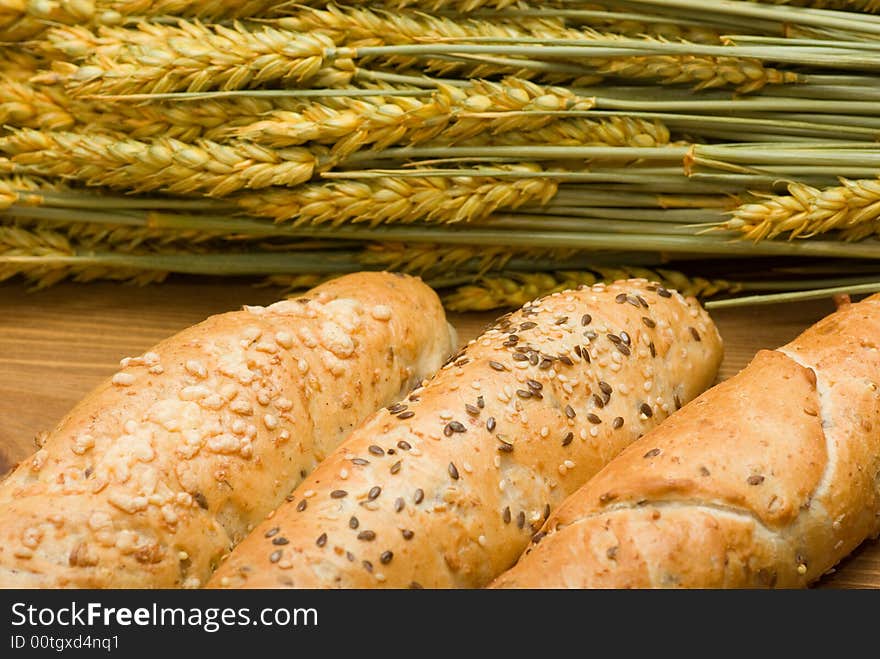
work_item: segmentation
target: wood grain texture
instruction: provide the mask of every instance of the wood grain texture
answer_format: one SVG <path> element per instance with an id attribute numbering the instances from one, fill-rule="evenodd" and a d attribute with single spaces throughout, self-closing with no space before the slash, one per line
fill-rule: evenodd
<path id="1" fill-rule="evenodd" d="M 0 284 L 0 474 L 34 451 L 34 437 L 42 431 L 51 429 L 87 392 L 118 368 L 119 358 L 139 354 L 166 337 L 210 315 L 239 308 L 242 304 L 267 304 L 278 298 L 279 291 L 240 283 L 179 280 L 160 286 L 140 288 L 110 284 L 77 285 L 65 284 L 37 293 L 28 293 L 23 285 L 14 283 Z M 725 341 L 725 358 L 719 378 L 727 378 L 743 367 L 759 348 L 773 348 L 794 338 L 800 331 L 834 309 L 830 300 L 797 305 L 780 305 L 738 310 L 721 310 L 712 314 Z M 853 588 L 880 588 L 880 542 L 867 542 L 821 582 L 820 587 Z M 450 315 L 464 342 L 475 337 L 495 316 L 491 314 Z"/>

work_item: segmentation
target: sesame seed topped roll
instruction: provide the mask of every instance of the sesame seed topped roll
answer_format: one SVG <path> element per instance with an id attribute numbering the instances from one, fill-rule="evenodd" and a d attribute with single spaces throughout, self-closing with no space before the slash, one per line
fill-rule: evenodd
<path id="1" fill-rule="evenodd" d="M 253 528 L 368 415 L 402 396 L 441 365 L 455 347 L 437 295 L 417 278 L 380 273 L 362 273 L 342 277 L 313 289 L 305 297 L 212 317 L 166 340 L 139 357 L 123 359 L 120 371 L 90 394 L 49 435 L 41 449 L 0 484 L 0 587 L 194 587 L 204 584 L 221 557 Z"/>
<path id="2" fill-rule="evenodd" d="M 221 587 L 480 587 L 511 566 L 555 507 L 624 448 L 711 384 L 721 359 L 721 342 L 715 327 L 697 302 L 643 280 L 631 280 L 550 295 L 506 316 L 449 361 L 431 381 L 400 402 L 374 414 L 310 476 L 272 516 L 260 525 L 221 565 L 209 585 Z"/>

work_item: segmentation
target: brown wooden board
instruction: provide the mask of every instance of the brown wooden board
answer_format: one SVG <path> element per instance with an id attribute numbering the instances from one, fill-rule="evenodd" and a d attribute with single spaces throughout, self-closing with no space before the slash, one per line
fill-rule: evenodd
<path id="1" fill-rule="evenodd" d="M 60 285 L 44 291 L 29 294 L 21 283 L 0 284 L 0 475 L 34 451 L 34 437 L 38 432 L 52 428 L 90 389 L 117 370 L 120 358 L 139 354 L 164 338 L 215 313 L 236 309 L 245 304 L 267 304 L 279 296 L 277 289 L 256 288 L 248 284 L 181 280 L 144 288 L 116 284 Z M 791 304 L 717 311 L 713 315 L 725 341 L 725 357 L 719 377 L 727 378 L 743 367 L 759 348 L 773 348 L 792 339 L 803 329 L 834 309 L 830 300 L 801 304 Z M 871 540 L 820 582 L 819 587 L 858 588 L 880 588 L 880 543 Z M 450 315 L 463 343 L 477 335 L 495 314 Z"/>

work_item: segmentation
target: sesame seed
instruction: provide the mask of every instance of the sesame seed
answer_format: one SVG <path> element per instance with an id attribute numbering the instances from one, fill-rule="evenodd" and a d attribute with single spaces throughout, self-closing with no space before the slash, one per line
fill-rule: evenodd
<path id="1" fill-rule="evenodd" d="M 598 395 L 599 394 L 593 394 L 593 401 L 596 407 L 601 408 L 599 409 L 604 408 L 605 402 L 604 398 L 603 397 Z"/>
<path id="2" fill-rule="evenodd" d="M 352 529 L 357 529 L 359 526 L 359 521 L 357 517 L 353 516 L 352 516 L 349 521 L 349 527 Z"/>
<path id="3" fill-rule="evenodd" d="M 412 447 L 409 443 L 403 440 L 402 440 L 397 443 L 398 448 L 399 448 L 406 451 L 410 450 Z"/>
<path id="4" fill-rule="evenodd" d="M 331 498 L 338 499 L 346 497 L 348 493 L 344 490 L 335 490 L 330 493 Z"/>
<path id="5" fill-rule="evenodd" d="M 130 386 L 134 384 L 135 380 L 134 376 L 128 373 L 121 373 L 121 372 L 114 375 L 111 380 L 112 384 L 118 386 Z"/>
<path id="6" fill-rule="evenodd" d="M 525 390 L 519 389 L 517 390 L 516 391 L 516 395 L 522 399 L 526 399 L 531 398 L 533 392 Z"/>
<path id="7" fill-rule="evenodd" d="M 701 338 L 698 332 L 694 327 L 690 326 L 688 329 L 693 337 L 697 342 L 701 342 Z"/>
<path id="8" fill-rule="evenodd" d="M 622 417 L 618 416 L 613 420 L 612 425 L 613 429 L 617 429 L 621 428 L 624 424 L 624 420 Z"/>
<path id="9" fill-rule="evenodd" d="M 401 531 L 402 535 L 405 540 L 410 540 L 414 536 L 414 532 L 410 530 L 406 529 L 405 529 Z"/>
<path id="10" fill-rule="evenodd" d="M 280 527 L 274 527 L 270 529 L 264 534 L 264 537 L 269 538 L 270 538 L 276 535 L 280 532 Z"/>
<path id="11" fill-rule="evenodd" d="M 627 301 L 627 294 L 623 293 L 619 293 L 615 298 L 615 302 L 619 304 L 622 304 Z"/>
<path id="12" fill-rule="evenodd" d="M 357 535 L 357 539 L 365 541 L 371 541 L 375 539 L 376 535 L 374 531 L 368 530 L 364 530 Z"/>
<path id="13" fill-rule="evenodd" d="M 649 348 L 652 359 L 656 357 L 656 349 L 654 344 L 652 340 L 649 344 Z"/>
<path id="14" fill-rule="evenodd" d="M 573 366 L 574 362 L 566 355 L 562 354 L 557 356 L 558 360 L 565 364 L 569 366 Z"/>
<path id="15" fill-rule="evenodd" d="M 537 323 L 530 321 L 525 321 L 527 322 L 523 322 L 520 326 L 520 330 L 523 331 L 531 329 L 537 326 Z"/>
<path id="16" fill-rule="evenodd" d="M 424 491 L 420 488 L 419 488 L 415 491 L 414 498 L 414 503 L 417 504 L 421 503 L 424 498 Z"/>
<path id="17" fill-rule="evenodd" d="M 641 306 L 638 300 L 635 296 L 628 296 L 627 298 L 627 302 L 638 309 Z"/>
<path id="18" fill-rule="evenodd" d="M 373 486 L 368 493 L 368 500 L 375 500 L 381 493 L 381 487 L 377 486 Z"/>
<path id="19" fill-rule="evenodd" d="M 568 432 L 565 436 L 562 441 L 562 446 L 568 446 L 572 441 L 574 437 L 574 433 L 572 432 Z"/>
<path id="20" fill-rule="evenodd" d="M 307 499 L 303 499 L 297 504 L 296 509 L 299 513 L 305 510 L 307 506 Z"/>
<path id="21" fill-rule="evenodd" d="M 459 480 L 459 474 L 458 470 L 454 464 L 454 463 L 450 462 L 447 469 L 450 476 L 453 480 Z"/>
<path id="22" fill-rule="evenodd" d="M 513 353 L 512 357 L 514 361 L 519 361 L 521 362 L 528 361 L 529 357 L 525 354 L 518 352 L 514 352 L 516 353 Z"/>
<path id="23" fill-rule="evenodd" d="M 387 408 L 386 409 L 392 414 L 397 414 L 407 409 L 407 405 L 402 403 L 398 402 Z"/>
<path id="24" fill-rule="evenodd" d="M 574 409 L 573 409 L 571 405 L 566 405 L 564 409 L 565 416 L 570 419 L 572 419 L 576 417 L 576 413 Z"/>
<path id="25" fill-rule="evenodd" d="M 539 531 L 539 532 L 534 534 L 531 539 L 532 543 L 537 544 L 547 535 L 547 533 L 543 531 Z"/>
<path id="26" fill-rule="evenodd" d="M 494 361 L 489 361 L 489 366 L 493 369 L 497 371 L 503 371 L 507 370 L 505 366 L 502 364 L 498 362 Z"/>
<path id="27" fill-rule="evenodd" d="M 496 426 L 496 421 L 494 417 L 489 417 L 486 423 L 486 427 L 489 432 L 493 432 L 495 430 Z"/>
<path id="28" fill-rule="evenodd" d="M 322 547 L 326 545 L 327 539 L 327 535 L 326 533 L 322 533 L 316 540 L 316 544 L 318 547 Z"/>
<path id="29" fill-rule="evenodd" d="M 382 448 L 376 445 L 371 445 L 368 449 L 369 453 L 379 456 L 384 456 L 385 452 Z"/>
<path id="30" fill-rule="evenodd" d="M 524 511 L 520 511 L 517 517 L 517 524 L 518 528 L 523 529 L 525 524 L 525 515 Z"/>
<path id="31" fill-rule="evenodd" d="M 556 325 L 560 325 L 564 324 L 568 322 L 568 316 L 565 316 L 557 318 L 554 324 Z"/>
<path id="32" fill-rule="evenodd" d="M 403 510 L 405 506 L 405 503 L 403 497 L 399 497 L 395 500 L 394 507 L 395 512 L 399 512 Z"/>
<path id="33" fill-rule="evenodd" d="M 620 343 L 615 346 L 619 352 L 625 356 L 630 356 L 631 352 L 630 348 L 626 345 L 622 343 Z"/>
<path id="34" fill-rule="evenodd" d="M 601 424 L 602 422 L 601 418 L 595 414 L 590 412 L 587 416 L 587 420 L 591 423 L 596 424 Z"/>
<path id="35" fill-rule="evenodd" d="M 465 409 L 467 413 L 474 416 L 478 416 L 480 414 L 480 410 L 479 408 L 475 406 L 470 404 L 466 404 Z"/>
<path id="36" fill-rule="evenodd" d="M 630 337 L 626 331 L 621 331 L 619 336 L 623 344 L 627 345 L 627 346 L 631 345 L 631 341 Z"/>
<path id="37" fill-rule="evenodd" d="M 540 362 L 539 369 L 544 370 L 548 369 L 552 366 L 552 362 L 549 358 L 545 358 Z"/>
<path id="38" fill-rule="evenodd" d="M 391 466 L 390 471 L 391 474 L 397 474 L 400 470 L 402 465 L 402 461 L 397 461 Z"/>
<path id="39" fill-rule="evenodd" d="M 661 287 L 657 290 L 657 292 L 660 297 L 669 298 L 672 296 L 671 292 L 666 289 L 667 288 Z"/>
<path id="40" fill-rule="evenodd" d="M 276 563 L 281 559 L 283 551 L 279 549 L 272 552 L 269 557 L 269 561 L 272 563 Z"/>
<path id="41" fill-rule="evenodd" d="M 397 415 L 398 420 L 399 419 L 404 420 L 414 417 L 416 413 L 411 410 L 409 410 L 401 413 Z"/>
<path id="42" fill-rule="evenodd" d="M 640 305 L 646 309 L 648 309 L 649 305 L 647 301 L 641 296 L 637 295 L 635 296 Z"/>
<path id="43" fill-rule="evenodd" d="M 662 451 L 658 448 L 653 448 L 644 454 L 643 458 L 652 458 L 658 456 L 661 452 Z"/>
<path id="44" fill-rule="evenodd" d="M 511 512 L 509 506 L 507 506 L 504 510 L 502 516 L 504 523 L 506 524 L 510 523 L 511 519 Z"/>
<path id="45" fill-rule="evenodd" d="M 642 403 L 639 408 L 640 412 L 644 415 L 649 418 L 653 416 L 653 412 L 651 406 L 646 403 Z"/>
<path id="46" fill-rule="evenodd" d="M 543 387 L 542 383 L 533 379 L 527 379 L 526 384 L 529 389 L 535 391 L 542 391 Z"/>
<path id="47" fill-rule="evenodd" d="M 382 564 L 386 564 L 390 563 L 393 557 L 393 552 L 387 550 L 380 555 L 380 561 Z"/>
<path id="48" fill-rule="evenodd" d="M 369 464 L 370 464 L 368 460 L 361 458 L 352 458 L 351 461 L 354 464 L 360 466 L 365 466 Z"/>
<path id="49" fill-rule="evenodd" d="M 589 314 L 584 314 L 581 319 L 581 326 L 585 326 L 589 325 L 592 321 L 592 316 Z"/>
<path id="50" fill-rule="evenodd" d="M 655 321 L 648 317 L 643 316 L 641 319 L 644 325 L 647 327 L 652 329 L 656 327 L 656 325 Z"/>
<path id="51" fill-rule="evenodd" d="M 503 452 L 512 452 L 514 449 L 513 444 L 509 441 L 503 435 L 499 435 L 497 439 L 501 442 L 498 447 L 498 451 Z"/>
<path id="52" fill-rule="evenodd" d="M 285 537 L 279 537 L 281 536 L 277 537 L 272 540 L 272 544 L 275 545 L 281 546 L 289 544 L 289 540 Z"/>
<path id="53" fill-rule="evenodd" d="M 483 396 L 478 396 L 477 399 L 477 407 L 482 410 L 485 406 L 485 402 Z"/>

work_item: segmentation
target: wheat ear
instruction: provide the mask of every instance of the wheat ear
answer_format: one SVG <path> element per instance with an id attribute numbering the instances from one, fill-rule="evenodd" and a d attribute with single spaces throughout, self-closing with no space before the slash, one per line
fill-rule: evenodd
<path id="1" fill-rule="evenodd" d="M 272 218 L 277 221 L 291 221 L 295 226 L 352 223 L 367 223 L 373 226 L 384 224 L 402 224 L 420 221 L 438 223 L 473 222 L 484 219 L 499 209 L 514 209 L 528 203 L 545 204 L 557 193 L 557 183 L 540 175 L 543 171 L 535 165 L 508 165 L 501 169 L 536 174 L 535 178 L 502 179 L 467 175 L 456 177 L 387 177 L 362 181 L 337 181 L 319 184 L 313 183 L 286 190 L 274 189 L 232 197 L 243 210 L 253 215 Z"/>
<path id="2" fill-rule="evenodd" d="M 354 69 L 351 59 L 332 58 L 333 42 L 323 34 L 297 34 L 266 26 L 251 31 L 237 24 L 229 28 L 221 25 L 206 26 L 198 22 L 181 21 L 175 26 L 141 23 L 136 29 L 101 28 L 96 35 L 84 29 L 65 28 L 49 31 L 48 40 L 59 52 L 78 63 L 56 63 L 56 70 L 65 75 L 69 89 L 78 94 L 122 94 L 245 89 L 269 83 L 323 87 L 343 86 L 351 80 Z"/>
<path id="3" fill-rule="evenodd" d="M 597 266 L 589 270 L 528 273 L 518 272 L 482 276 L 474 283 L 461 286 L 443 296 L 443 302 L 447 309 L 458 312 L 473 311 L 484 311 L 502 308 L 515 308 L 537 298 L 564 290 L 632 277 L 640 277 L 659 282 L 665 286 L 679 290 L 682 294 L 708 297 L 722 292 L 733 293 L 740 289 L 738 285 L 724 280 L 709 280 L 701 278 L 692 278 L 676 271 L 623 266 L 615 267 Z"/>
<path id="4" fill-rule="evenodd" d="M 841 185 L 822 189 L 815 188 L 801 183 L 788 184 L 788 195 L 762 195 L 763 201 L 741 205 L 731 212 L 731 218 L 723 224 L 723 228 L 741 232 L 746 238 L 757 241 L 774 238 L 785 233 L 790 239 L 812 236 L 840 229 L 843 238 L 852 240 L 864 238 L 874 233 L 875 224 L 880 218 L 880 179 L 863 179 L 855 180 L 841 179 Z"/>
<path id="5" fill-rule="evenodd" d="M 162 138 L 150 143 L 130 139 L 120 140 L 110 136 L 64 132 L 44 132 L 22 129 L 0 139 L 0 151 L 8 155 L 18 173 L 75 179 L 94 186 L 104 186 L 138 192 L 157 190 L 180 194 L 200 193 L 215 196 L 223 196 L 244 188 L 264 188 L 272 186 L 292 186 L 310 180 L 318 163 L 318 154 L 298 147 L 273 151 L 256 145 L 244 143 L 220 143 L 204 140 L 189 144 L 170 138 Z"/>

